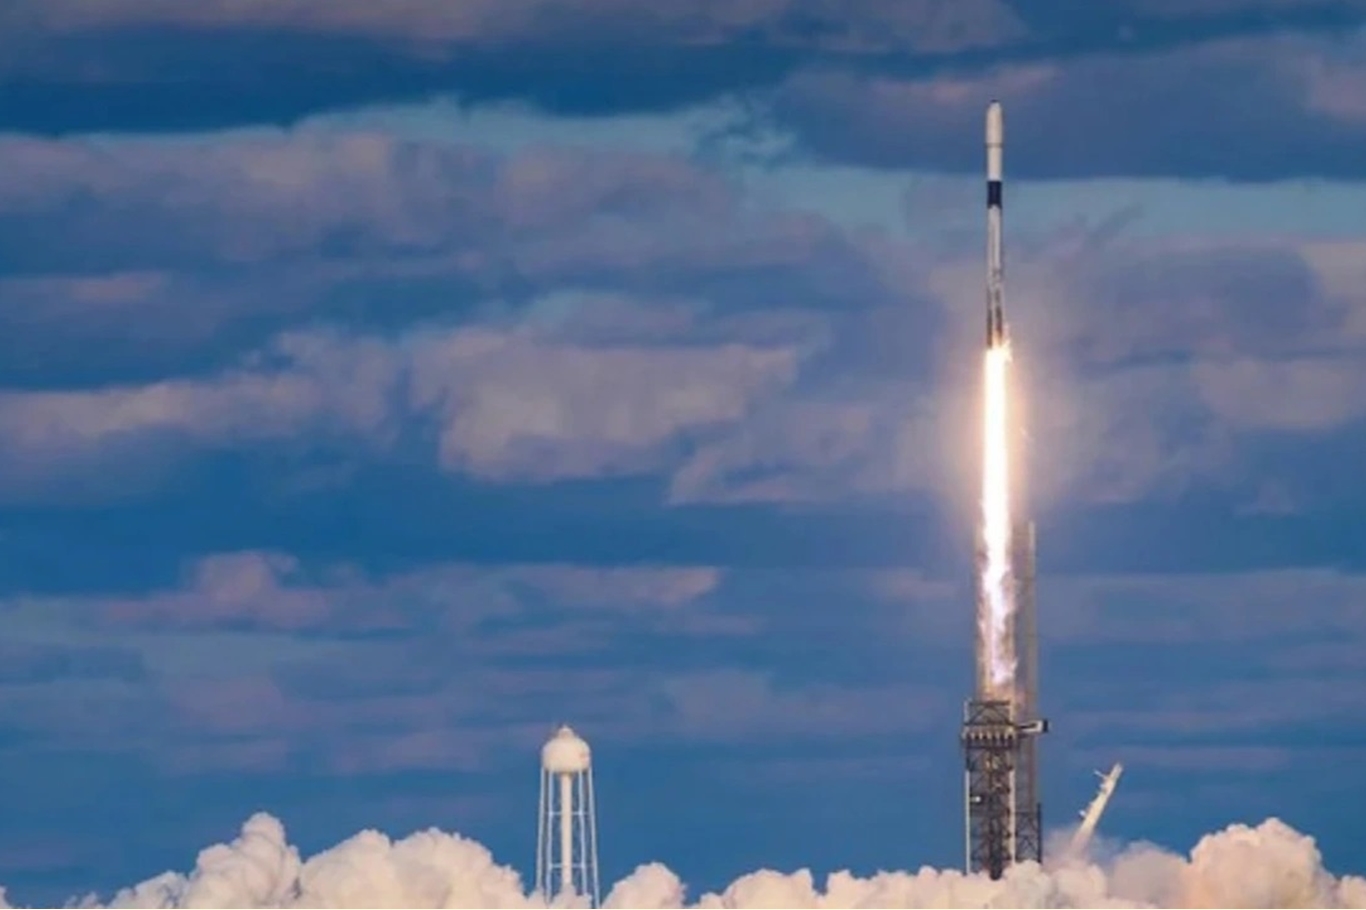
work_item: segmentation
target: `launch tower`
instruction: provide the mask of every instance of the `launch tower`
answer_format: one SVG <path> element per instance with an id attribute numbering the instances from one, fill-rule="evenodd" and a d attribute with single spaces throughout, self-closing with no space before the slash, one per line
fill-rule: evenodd
<path id="1" fill-rule="evenodd" d="M 1035 537 L 1033 522 L 1016 519 L 1010 484 L 1011 424 L 1007 367 L 1011 355 L 1003 307 L 1002 194 L 1003 120 L 1001 105 L 993 100 L 986 112 L 987 192 L 987 295 L 982 508 L 976 548 L 976 690 L 965 706 L 961 740 L 965 758 L 965 846 L 967 870 L 998 878 L 1015 861 L 1042 861 L 1042 814 L 1038 783 L 1037 738 L 1049 729 L 1038 709 L 1038 663 L 1034 589 Z"/>

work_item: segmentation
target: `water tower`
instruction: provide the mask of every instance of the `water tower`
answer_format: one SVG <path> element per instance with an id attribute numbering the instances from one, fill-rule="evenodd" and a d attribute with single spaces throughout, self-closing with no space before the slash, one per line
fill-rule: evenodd
<path id="1" fill-rule="evenodd" d="M 536 888 L 548 902 L 565 893 L 589 898 L 591 908 L 599 906 L 599 886 L 595 808 L 590 747 L 568 725 L 562 725 L 543 747 L 539 807 Z"/>

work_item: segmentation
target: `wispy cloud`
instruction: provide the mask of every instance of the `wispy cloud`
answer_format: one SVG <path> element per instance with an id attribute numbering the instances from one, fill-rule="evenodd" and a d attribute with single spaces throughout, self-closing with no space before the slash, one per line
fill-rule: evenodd
<path id="1" fill-rule="evenodd" d="M 284 9 L 216 2 L 187 5 L 156 1 L 95 8 L 70 0 L 25 0 L 11 4 L 4 21 L 5 74 L 11 79 L 0 123 L 34 130 L 128 129 L 167 130 L 292 121 L 319 110 L 450 93 L 468 104 L 517 100 L 560 115 L 598 115 L 638 111 L 671 111 L 767 88 L 794 74 L 834 68 L 891 75 L 980 69 L 987 53 L 1026 63 L 1073 59 L 1100 51 L 1158 49 L 1223 37 L 1350 27 L 1366 15 L 1356 0 L 1268 3 L 1263 0 L 1205 0 L 1179 5 L 1132 0 L 1061 12 L 1012 0 L 877 0 L 848 7 L 807 0 L 751 0 L 701 4 L 684 13 L 618 1 L 534 0 L 514 5 L 474 0 L 452 10 L 396 0 L 382 17 L 364 3 L 303 0 Z M 193 104 L 184 86 L 193 84 L 196 97 L 217 103 Z"/>
<path id="2" fill-rule="evenodd" d="M 666 635 L 676 644 L 690 638 L 756 634 L 763 622 L 725 623 L 707 602 L 724 574 L 711 567 L 437 566 L 373 577 L 345 565 L 307 565 L 277 552 L 214 554 L 187 566 L 181 587 L 140 595 L 96 595 L 74 598 L 12 597 L 2 605 L 15 630 L 2 684 L 25 694 L 8 702 L 7 722 L 49 745 L 123 729 L 142 738 L 123 742 L 135 752 L 144 749 L 177 771 L 234 766 L 278 769 L 289 757 L 321 749 L 332 773 L 347 774 L 406 768 L 481 767 L 491 753 L 513 742 L 531 748 L 573 690 L 589 723 L 595 715 L 639 729 L 651 717 L 651 681 L 626 653 L 612 658 L 605 645 L 626 635 Z M 578 666 L 541 663 L 572 659 L 591 654 L 595 662 Z M 211 755 L 204 742 L 222 742 L 223 752 Z M 67 726 L 85 716 L 79 736 Z M 53 707 L 49 699 L 73 699 L 66 706 Z"/>
<path id="3" fill-rule="evenodd" d="M 147 457 L 146 451 L 205 450 L 278 444 L 292 440 L 341 443 L 383 452 L 399 442 L 400 427 L 416 421 L 434 427 L 437 463 L 448 469 L 491 480 L 531 480 L 622 475 L 661 467 L 661 457 L 690 434 L 710 434 L 744 419 L 755 401 L 778 392 L 792 382 L 801 353 L 792 347 L 735 344 L 586 346 L 537 337 L 535 331 L 473 329 L 436 330 L 400 342 L 342 339 L 331 333 L 283 336 L 263 358 L 210 378 L 170 380 L 146 385 L 70 391 L 2 393 L 0 415 L 11 479 L 24 485 L 12 495 L 26 495 L 32 483 L 91 468 L 110 458 Z"/>
<path id="4" fill-rule="evenodd" d="M 1149 54 L 1099 54 L 1080 59 L 1001 64 L 990 71 L 951 76 L 867 73 L 831 68 L 796 73 L 776 91 L 772 113 L 761 114 L 760 135 L 790 133 L 795 153 L 811 152 L 823 160 L 881 167 L 913 167 L 959 171 L 979 166 L 961 150 L 980 133 L 980 107 L 988 98 L 1000 98 L 1011 113 L 1008 133 L 1010 172 L 1027 178 L 1134 175 L 1261 180 L 1308 176 L 1360 177 L 1360 162 L 1352 153 L 1366 125 L 1343 87 L 1361 78 L 1358 33 L 1325 38 L 1277 35 L 1200 44 Z M 1228 99 L 1257 97 L 1257 105 L 1235 104 Z"/>

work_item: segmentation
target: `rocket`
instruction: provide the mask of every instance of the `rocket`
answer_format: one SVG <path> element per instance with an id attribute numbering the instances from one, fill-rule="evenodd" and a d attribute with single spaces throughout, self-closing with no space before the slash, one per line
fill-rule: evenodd
<path id="1" fill-rule="evenodd" d="M 987 107 L 985 121 L 987 200 L 987 302 L 986 345 L 990 348 L 1004 344 L 1007 338 L 1003 310 L 1002 203 L 1003 115 L 1000 102 L 993 100 Z"/>

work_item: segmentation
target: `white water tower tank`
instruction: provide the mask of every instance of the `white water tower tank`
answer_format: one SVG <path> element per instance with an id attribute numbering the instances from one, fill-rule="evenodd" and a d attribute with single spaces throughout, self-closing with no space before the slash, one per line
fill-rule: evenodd
<path id="1" fill-rule="evenodd" d="M 570 726 L 561 725 L 542 748 L 536 872 L 536 888 L 548 903 L 562 895 L 589 899 L 591 908 L 599 906 L 599 888 L 595 807 L 590 746 Z"/>

